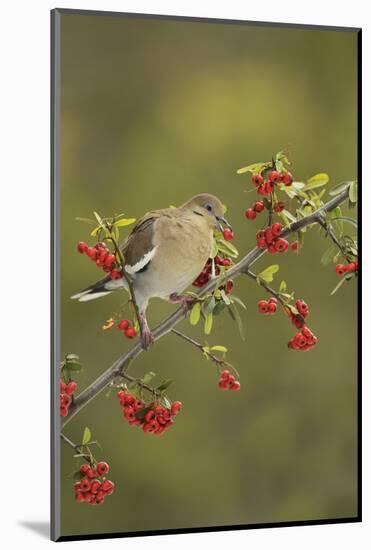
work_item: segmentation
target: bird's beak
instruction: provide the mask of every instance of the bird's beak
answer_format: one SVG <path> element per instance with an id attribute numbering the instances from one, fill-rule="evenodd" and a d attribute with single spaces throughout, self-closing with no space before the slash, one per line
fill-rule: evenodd
<path id="1" fill-rule="evenodd" d="M 223 225 L 226 227 L 227 227 L 230 229 L 232 229 L 232 227 L 225 218 L 220 216 L 216 216 L 217 224 L 218 228 L 222 233 L 224 228 Z"/>

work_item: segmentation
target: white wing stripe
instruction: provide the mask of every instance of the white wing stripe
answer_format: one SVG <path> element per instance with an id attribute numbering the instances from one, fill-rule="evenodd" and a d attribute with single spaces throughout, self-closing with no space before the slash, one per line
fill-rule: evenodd
<path id="1" fill-rule="evenodd" d="M 154 248 L 145 254 L 141 260 L 134 265 L 132 266 L 126 264 L 125 267 L 126 271 L 130 274 L 133 275 L 145 267 L 153 258 L 155 254 L 157 247 L 156 245 Z"/>

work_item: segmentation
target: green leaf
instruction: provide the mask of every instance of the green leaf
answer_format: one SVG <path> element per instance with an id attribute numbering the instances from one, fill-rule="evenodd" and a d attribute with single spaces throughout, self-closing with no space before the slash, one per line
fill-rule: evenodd
<path id="1" fill-rule="evenodd" d="M 349 188 L 349 198 L 352 203 L 357 203 L 358 193 L 358 186 L 356 181 L 352 182 Z"/>
<path id="2" fill-rule="evenodd" d="M 211 254 L 210 252 L 210 257 L 213 258 L 217 255 L 218 251 L 218 248 L 217 243 L 215 238 L 214 238 L 212 243 Z"/>
<path id="3" fill-rule="evenodd" d="M 77 471 L 73 473 L 72 478 L 77 481 L 79 481 L 86 476 L 84 475 L 86 474 L 81 473 L 83 472 Z"/>
<path id="4" fill-rule="evenodd" d="M 321 258 L 321 263 L 323 266 L 327 266 L 332 260 L 335 254 L 336 250 L 334 246 L 335 245 L 332 245 L 324 252 Z"/>
<path id="5" fill-rule="evenodd" d="M 253 174 L 258 173 L 259 173 L 263 170 L 271 166 L 271 163 L 263 162 L 259 162 L 261 163 L 256 163 L 240 168 L 237 170 L 237 174 L 243 174 L 247 172 L 249 172 Z"/>
<path id="6" fill-rule="evenodd" d="M 90 236 L 94 236 L 93 237 L 97 235 L 100 230 L 102 230 L 102 226 L 98 225 L 100 226 L 95 227 L 90 234 Z"/>
<path id="7" fill-rule="evenodd" d="M 223 239 L 218 239 L 217 242 L 218 250 L 223 253 L 234 258 L 238 257 L 239 253 L 236 247 L 229 242 L 228 242 Z"/>
<path id="8" fill-rule="evenodd" d="M 230 301 L 233 303 L 236 303 L 246 310 L 247 310 L 247 308 L 245 304 L 239 297 L 234 294 Z"/>
<path id="9" fill-rule="evenodd" d="M 332 296 L 333 295 L 336 293 L 346 280 L 344 276 L 335 287 L 332 291 L 330 295 Z"/>
<path id="10" fill-rule="evenodd" d="M 173 383 L 173 379 L 168 379 L 164 381 L 155 389 L 160 392 L 164 391 Z"/>
<path id="11" fill-rule="evenodd" d="M 228 307 L 228 311 L 232 318 L 237 324 L 238 329 L 242 340 L 244 341 L 245 339 L 244 331 L 243 326 L 242 320 L 238 310 L 234 304 L 232 304 Z"/>
<path id="12" fill-rule="evenodd" d="M 66 369 L 69 371 L 72 371 L 77 372 L 81 371 L 82 367 L 80 363 L 70 362 L 65 362 L 64 367 Z"/>
<path id="13" fill-rule="evenodd" d="M 142 380 L 143 383 L 148 385 L 153 379 L 156 375 L 156 373 L 152 371 L 146 373 L 141 380 Z"/>
<path id="14" fill-rule="evenodd" d="M 213 316 L 218 315 L 225 309 L 226 305 L 222 300 L 217 302 L 215 307 L 213 311 Z"/>
<path id="15" fill-rule="evenodd" d="M 78 355 L 71 353 L 69 354 L 67 354 L 65 358 L 66 361 L 69 362 L 79 363 L 80 361 L 80 359 Z"/>
<path id="16" fill-rule="evenodd" d="M 258 274 L 258 278 L 266 282 L 272 282 L 273 280 L 273 275 L 279 271 L 279 265 L 275 264 L 266 268 L 265 270 Z"/>
<path id="17" fill-rule="evenodd" d="M 332 221 L 336 221 L 339 220 L 347 222 L 351 224 L 352 224 L 357 230 L 358 226 L 357 220 L 354 219 L 350 217 L 344 216 L 340 216 L 332 218 Z"/>
<path id="18" fill-rule="evenodd" d="M 332 196 L 339 194 L 349 187 L 353 182 L 349 182 L 349 181 L 347 182 L 343 182 L 339 184 L 338 184 L 329 191 L 329 194 Z"/>
<path id="19" fill-rule="evenodd" d="M 279 287 L 279 292 L 282 293 L 280 292 L 285 292 L 287 289 L 287 285 L 285 281 L 283 280 L 282 280 Z"/>
<path id="20" fill-rule="evenodd" d="M 327 184 L 329 180 L 329 176 L 325 173 L 320 173 L 315 175 L 308 179 L 306 185 L 302 188 L 304 189 L 301 190 L 306 191 L 321 187 Z"/>
<path id="21" fill-rule="evenodd" d="M 144 418 L 147 413 L 151 410 L 152 410 L 152 406 L 147 406 L 149 407 L 144 407 L 136 411 L 134 415 L 136 418 L 140 420 Z"/>
<path id="22" fill-rule="evenodd" d="M 216 303 L 214 296 L 210 296 L 209 298 L 205 299 L 205 300 L 202 305 L 202 311 L 205 316 L 205 317 L 212 313 L 215 307 Z"/>
<path id="23" fill-rule="evenodd" d="M 136 220 L 136 218 L 126 218 L 128 219 L 123 218 L 122 219 L 115 221 L 113 225 L 116 227 L 124 227 L 133 224 Z"/>
<path id="24" fill-rule="evenodd" d="M 231 304 L 231 300 L 230 299 L 227 295 L 223 289 L 221 291 L 221 295 L 222 299 L 226 305 L 230 305 Z"/>
<path id="25" fill-rule="evenodd" d="M 228 351 L 226 347 L 221 345 L 215 345 L 210 348 L 211 351 L 218 351 L 226 353 Z"/>
<path id="26" fill-rule="evenodd" d="M 103 225 L 103 221 L 102 219 L 98 213 L 94 211 L 95 212 L 93 212 L 96 219 L 97 220 L 99 225 L 103 226 L 104 224 Z"/>
<path id="27" fill-rule="evenodd" d="M 199 302 L 198 302 L 193 305 L 190 316 L 190 324 L 193 325 L 197 325 L 197 322 L 198 324 L 200 318 L 201 306 Z"/>
<path id="28" fill-rule="evenodd" d="M 86 223 L 93 225 L 95 225 L 95 224 L 94 220 L 92 220 L 88 218 L 80 217 L 76 217 L 75 220 L 78 221 Z"/>
<path id="29" fill-rule="evenodd" d="M 213 322 L 213 315 L 214 314 L 210 313 L 205 317 L 204 332 L 207 336 L 208 335 L 211 333 Z"/>
<path id="30" fill-rule="evenodd" d="M 87 427 L 85 427 L 83 434 L 82 441 L 82 445 L 87 445 L 91 439 L 91 432 L 89 428 Z"/>

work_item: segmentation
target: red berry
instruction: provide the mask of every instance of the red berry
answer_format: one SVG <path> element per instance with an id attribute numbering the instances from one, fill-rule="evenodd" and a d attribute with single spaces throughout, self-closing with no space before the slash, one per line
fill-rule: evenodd
<path id="1" fill-rule="evenodd" d="M 264 203 L 261 201 L 257 201 L 254 206 L 253 208 L 255 211 L 255 212 L 259 213 L 263 211 L 265 207 Z"/>
<path id="2" fill-rule="evenodd" d="M 65 389 L 66 394 L 70 396 L 74 393 L 77 387 L 77 383 L 74 381 L 70 381 L 67 385 Z"/>
<path id="3" fill-rule="evenodd" d="M 224 266 L 228 266 L 232 265 L 233 262 L 232 262 L 231 258 L 224 258 L 220 260 L 220 265 Z"/>
<path id="4" fill-rule="evenodd" d="M 97 255 L 98 253 L 96 249 L 94 248 L 88 248 L 87 253 L 87 254 L 93 262 L 94 261 L 97 259 Z"/>
<path id="5" fill-rule="evenodd" d="M 60 400 L 61 406 L 69 407 L 69 406 L 71 403 L 71 397 L 69 395 L 65 394 L 64 394 L 60 396 Z"/>
<path id="6" fill-rule="evenodd" d="M 268 312 L 269 306 L 268 302 L 265 300 L 260 300 L 258 303 L 258 308 L 260 313 L 266 314 Z"/>
<path id="7" fill-rule="evenodd" d="M 265 185 L 260 185 L 257 190 L 257 193 L 263 196 L 267 195 L 267 191 L 266 190 Z"/>
<path id="8" fill-rule="evenodd" d="M 96 469 L 90 468 L 89 468 L 86 473 L 87 477 L 90 479 L 96 479 L 94 478 L 98 477 L 98 473 Z"/>
<path id="9" fill-rule="evenodd" d="M 248 220 L 254 220 L 256 217 L 256 211 L 251 208 L 250 208 L 245 211 L 245 215 Z"/>
<path id="10" fill-rule="evenodd" d="M 263 183 L 264 179 L 262 175 L 260 174 L 253 174 L 252 178 L 252 182 L 256 185 L 261 185 Z"/>
<path id="11" fill-rule="evenodd" d="M 87 472 L 90 468 L 91 467 L 87 464 L 83 464 L 82 466 L 81 464 L 80 471 L 81 473 L 86 474 Z"/>
<path id="12" fill-rule="evenodd" d="M 267 181 L 265 184 L 265 190 L 266 194 L 272 193 L 274 190 L 274 183 L 270 181 Z"/>
<path id="13" fill-rule="evenodd" d="M 235 380 L 230 387 L 231 390 L 236 391 L 240 390 L 240 382 Z"/>
<path id="14" fill-rule="evenodd" d="M 302 300 L 296 300 L 296 307 L 299 313 L 304 317 L 306 317 L 309 313 L 309 308 L 307 304 Z"/>
<path id="15" fill-rule="evenodd" d="M 114 269 L 111 270 L 110 275 L 111 279 L 115 280 L 121 278 L 122 275 L 121 274 L 118 270 L 114 268 Z"/>
<path id="16" fill-rule="evenodd" d="M 80 482 L 80 491 L 85 492 L 90 490 L 90 482 L 87 478 L 83 478 Z"/>
<path id="17" fill-rule="evenodd" d="M 77 491 L 75 494 L 75 500 L 79 503 L 84 502 L 85 500 L 84 494 L 80 491 Z"/>
<path id="18" fill-rule="evenodd" d="M 125 329 L 125 336 L 128 338 L 135 338 L 137 334 L 137 331 L 132 327 Z"/>
<path id="19" fill-rule="evenodd" d="M 143 408 L 144 406 L 144 402 L 142 400 L 138 399 L 136 399 L 133 404 L 135 411 L 137 411 Z"/>
<path id="20" fill-rule="evenodd" d="M 227 241 L 229 241 L 233 239 L 234 235 L 232 230 L 228 228 L 225 228 L 223 232 L 223 238 Z"/>
<path id="21" fill-rule="evenodd" d="M 282 229 L 282 224 L 278 222 L 276 222 L 272 225 L 271 230 L 273 234 L 273 235 L 277 237 L 281 233 Z"/>
<path id="22" fill-rule="evenodd" d="M 264 234 L 265 240 L 267 244 L 271 244 L 273 240 L 273 235 L 271 227 L 268 227 L 264 232 Z"/>
<path id="23" fill-rule="evenodd" d="M 87 252 L 89 248 L 87 244 L 86 243 L 81 241 L 80 243 L 79 241 L 77 248 L 79 253 L 83 254 Z"/>
<path id="24" fill-rule="evenodd" d="M 274 207 L 274 211 L 277 213 L 282 212 L 280 211 L 284 210 L 285 206 L 284 202 L 280 201 L 276 203 Z"/>
<path id="25" fill-rule="evenodd" d="M 275 183 L 279 182 L 281 178 L 280 173 L 276 170 L 271 170 L 268 175 L 270 181 L 274 183 Z"/>
<path id="26" fill-rule="evenodd" d="M 276 254 L 277 252 L 276 247 L 275 249 L 275 244 L 271 243 L 272 244 L 269 244 L 268 248 L 268 252 L 272 254 Z"/>
<path id="27" fill-rule="evenodd" d="M 276 251 L 280 253 L 285 252 L 288 248 L 289 244 L 288 241 L 282 238 L 278 238 L 275 242 L 275 247 Z"/>
<path id="28" fill-rule="evenodd" d="M 67 417 L 68 413 L 68 408 L 66 406 L 62 405 L 61 407 L 60 405 L 60 416 L 65 417 Z"/>
<path id="29" fill-rule="evenodd" d="M 177 415 L 182 408 L 182 404 L 180 401 L 176 401 L 172 403 L 171 408 L 171 413 L 173 416 Z"/>
<path id="30" fill-rule="evenodd" d="M 293 181 L 293 177 L 291 173 L 287 171 L 287 172 L 284 173 L 282 177 L 282 182 L 287 186 L 291 185 Z"/>
<path id="31" fill-rule="evenodd" d="M 60 383 L 60 392 L 63 393 L 64 393 L 66 388 L 66 384 L 65 382 L 61 380 Z"/>
<path id="32" fill-rule="evenodd" d="M 229 370 L 225 370 L 221 373 L 220 378 L 222 380 L 228 380 L 230 376 L 230 372 Z"/>
<path id="33" fill-rule="evenodd" d="M 104 264 L 105 262 L 105 266 L 110 267 L 116 262 L 116 258 L 114 254 L 109 254 L 105 257 Z"/>
<path id="34" fill-rule="evenodd" d="M 102 461 L 97 464 L 97 471 L 100 476 L 104 476 L 108 473 L 109 469 L 109 465 L 106 462 Z"/>
<path id="35" fill-rule="evenodd" d="M 299 245 L 299 241 L 297 240 L 295 241 L 291 244 L 291 250 L 295 252 L 298 251 Z"/>
<path id="36" fill-rule="evenodd" d="M 277 304 L 278 303 L 278 299 L 276 297 L 272 296 L 273 297 L 270 297 L 268 301 L 269 303 L 273 303 Z"/>
<path id="37" fill-rule="evenodd" d="M 130 321 L 125 319 L 126 320 L 121 320 L 118 324 L 118 329 L 123 331 L 129 328 L 130 324 Z"/>
<path id="38" fill-rule="evenodd" d="M 232 291 L 234 286 L 233 280 L 229 280 L 226 283 L 225 288 L 225 292 L 228 296 Z"/>
<path id="39" fill-rule="evenodd" d="M 152 410 L 151 410 L 147 412 L 145 416 L 145 420 L 148 424 L 155 416 L 155 412 Z"/>
<path id="40" fill-rule="evenodd" d="M 100 489 L 101 485 L 100 481 L 96 480 L 94 480 L 91 484 L 90 491 L 94 494 L 98 493 L 99 489 Z"/>
<path id="41" fill-rule="evenodd" d="M 269 302 L 271 303 L 268 303 L 268 313 L 270 314 L 274 314 L 276 312 L 277 308 L 277 304 L 273 302 Z"/>

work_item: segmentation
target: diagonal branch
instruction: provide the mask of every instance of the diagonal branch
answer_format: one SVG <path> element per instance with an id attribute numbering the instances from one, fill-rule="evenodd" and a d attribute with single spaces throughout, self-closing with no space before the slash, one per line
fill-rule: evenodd
<path id="1" fill-rule="evenodd" d="M 67 424 L 83 407 L 99 393 L 117 376 L 126 371 L 129 365 L 143 351 L 140 341 L 128 351 L 121 356 L 93 382 L 84 390 L 79 394 L 71 405 L 69 415 L 64 421 L 63 426 Z M 311 224 L 320 223 L 324 214 L 333 210 L 338 206 L 345 202 L 348 197 L 348 187 L 326 203 L 314 212 L 296 221 L 282 231 L 281 236 L 285 237 Z M 226 279 L 234 279 L 242 273 L 246 273 L 249 267 L 267 252 L 256 247 L 249 252 L 236 264 L 227 271 L 222 278 L 217 279 L 219 286 Z M 182 308 L 178 308 L 177 310 L 161 322 L 153 331 L 154 341 L 156 341 L 170 332 L 177 323 L 184 319 L 184 312 Z M 214 290 L 215 281 L 211 280 L 198 292 L 198 296 L 202 297 Z"/>

